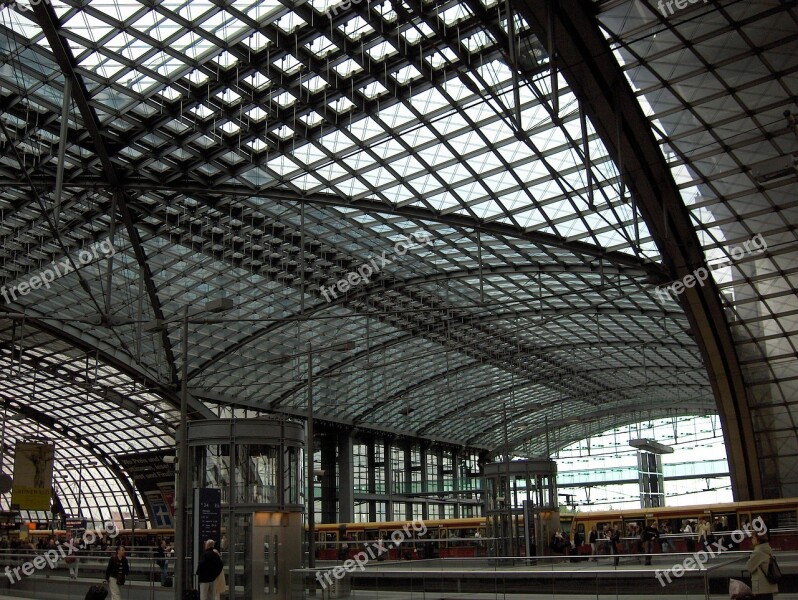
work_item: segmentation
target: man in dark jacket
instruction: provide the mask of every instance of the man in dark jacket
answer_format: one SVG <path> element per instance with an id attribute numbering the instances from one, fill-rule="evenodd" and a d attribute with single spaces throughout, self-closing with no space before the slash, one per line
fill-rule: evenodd
<path id="1" fill-rule="evenodd" d="M 200 600 L 218 600 L 214 591 L 214 582 L 223 570 L 224 565 L 220 555 L 214 548 L 215 544 L 214 540 L 207 540 L 205 544 L 205 549 L 199 561 L 196 573 L 198 577 L 200 590 Z"/>
<path id="2" fill-rule="evenodd" d="M 644 554 L 646 554 L 645 561 L 645 565 L 652 565 L 652 554 L 654 550 L 654 540 L 659 539 L 659 531 L 657 525 L 657 520 L 645 527 L 642 536 Z"/>

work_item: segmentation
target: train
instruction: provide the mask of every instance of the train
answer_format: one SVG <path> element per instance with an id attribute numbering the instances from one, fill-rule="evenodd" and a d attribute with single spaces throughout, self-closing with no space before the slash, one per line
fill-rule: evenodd
<path id="1" fill-rule="evenodd" d="M 559 512 L 559 528 L 564 536 L 585 550 L 593 526 L 600 533 L 607 528 L 621 530 L 624 552 L 639 552 L 639 532 L 655 521 L 662 532 L 659 551 L 663 541 L 670 552 L 692 551 L 696 534 L 682 534 L 685 524 L 689 523 L 694 533 L 700 520 L 707 520 L 714 535 L 719 537 L 736 530 L 750 528 L 755 519 L 760 518 L 769 531 L 773 547 L 782 550 L 798 550 L 798 498 L 792 498 L 694 506 L 628 509 L 588 512 Z M 397 546 L 385 543 L 386 551 L 380 554 L 380 559 L 454 558 L 487 556 L 494 536 L 493 523 L 486 516 L 454 519 L 425 519 L 423 532 L 417 531 L 420 520 L 412 521 L 333 523 L 315 524 L 315 539 L 316 555 L 319 560 L 338 560 L 349 558 L 369 545 L 379 544 L 379 540 L 389 541 L 396 531 L 405 531 L 403 543 Z M 174 529 L 125 529 L 119 531 L 119 538 L 138 547 L 154 547 L 161 539 L 174 540 Z M 513 515 L 512 531 L 518 537 L 514 546 L 521 557 L 525 553 L 523 515 Z M 73 535 L 75 531 L 38 529 L 28 533 L 34 543 L 41 538 L 55 537 L 61 540 Z M 610 553 L 601 541 L 597 549 L 598 553 Z M 750 542 L 746 539 L 739 545 L 740 549 L 750 549 Z M 541 548 L 536 554 L 550 554 L 550 548 Z"/>
<path id="2" fill-rule="evenodd" d="M 560 532 L 584 552 L 592 552 L 588 545 L 591 529 L 595 527 L 600 536 L 606 528 L 621 530 L 623 553 L 640 553 L 639 535 L 645 527 L 655 522 L 662 533 L 656 551 L 663 551 L 663 542 L 669 552 L 693 551 L 697 535 L 681 533 L 687 523 L 694 533 L 700 520 L 708 521 L 713 536 L 721 537 L 739 529 L 753 530 L 752 523 L 759 517 L 768 529 L 773 547 L 782 550 L 798 550 L 798 498 L 692 506 L 610 510 L 590 512 L 559 513 Z M 494 535 L 491 522 L 485 517 L 460 519 L 424 520 L 426 534 L 405 540 L 398 548 L 391 548 L 386 556 L 392 559 L 467 557 L 487 556 Z M 393 532 L 401 531 L 410 521 L 316 524 L 316 551 L 318 559 L 335 560 L 349 558 L 368 544 L 381 539 L 388 540 Z M 513 530 L 518 539 L 514 545 L 519 556 L 525 555 L 523 515 L 513 515 Z M 596 549 L 599 554 L 610 553 L 606 543 L 600 541 Z M 744 550 L 750 548 L 750 540 L 746 537 L 737 547 Z M 552 554 L 551 547 L 538 550 L 536 554 Z"/>

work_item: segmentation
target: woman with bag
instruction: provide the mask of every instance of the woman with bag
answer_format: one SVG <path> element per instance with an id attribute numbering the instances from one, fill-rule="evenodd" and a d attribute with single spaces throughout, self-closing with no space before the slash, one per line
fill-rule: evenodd
<path id="1" fill-rule="evenodd" d="M 772 583 L 767 576 L 770 563 L 773 557 L 773 552 L 767 534 L 755 534 L 752 538 L 752 542 L 753 550 L 746 564 L 746 570 L 750 572 L 752 580 L 751 588 L 755 598 L 762 600 L 773 600 L 773 593 L 778 593 L 778 587 L 777 583 Z"/>
<path id="2" fill-rule="evenodd" d="M 129 573 L 129 564 L 125 554 L 125 546 L 118 546 L 115 554 L 110 557 L 106 570 L 104 583 L 108 583 L 111 593 L 111 600 L 121 600 L 121 586 L 125 584 L 126 577 Z"/>

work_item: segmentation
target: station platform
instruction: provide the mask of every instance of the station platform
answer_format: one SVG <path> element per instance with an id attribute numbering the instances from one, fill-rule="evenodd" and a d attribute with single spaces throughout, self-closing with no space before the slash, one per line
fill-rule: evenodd
<path id="1" fill-rule="evenodd" d="M 560 557 L 531 559 L 460 559 L 401 561 L 366 564 L 363 570 L 357 568 L 332 584 L 322 582 L 331 580 L 334 565 L 320 564 L 318 571 L 299 570 L 294 572 L 292 600 L 305 600 L 317 598 L 347 598 L 369 600 L 538 600 L 566 597 L 570 600 L 607 599 L 669 598 L 691 600 L 714 600 L 728 597 L 728 585 L 731 578 L 747 580 L 744 568 L 749 552 L 729 552 L 708 561 L 702 568 L 687 569 L 680 578 L 672 574 L 670 583 L 663 573 L 682 563 L 689 555 L 669 554 L 652 556 L 652 565 L 645 565 L 642 556 L 621 556 L 617 567 L 613 558 L 601 557 L 596 561 L 585 559 L 575 562 Z M 798 553 L 778 553 L 779 564 L 784 575 L 778 600 L 798 600 Z M 331 575 L 325 581 L 324 572 Z"/>

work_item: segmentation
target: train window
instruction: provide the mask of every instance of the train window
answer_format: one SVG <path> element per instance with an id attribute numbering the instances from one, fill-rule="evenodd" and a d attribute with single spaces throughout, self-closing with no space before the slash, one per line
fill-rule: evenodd
<path id="1" fill-rule="evenodd" d="M 769 530 L 788 528 L 795 528 L 798 523 L 795 511 L 784 511 L 780 512 L 765 512 L 757 514 L 754 518 L 761 517 L 764 521 L 767 528 Z"/>
<path id="2" fill-rule="evenodd" d="M 734 513 L 712 513 L 712 531 L 733 531 L 737 529 L 737 515 Z"/>

